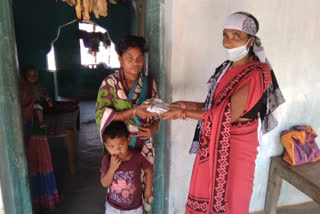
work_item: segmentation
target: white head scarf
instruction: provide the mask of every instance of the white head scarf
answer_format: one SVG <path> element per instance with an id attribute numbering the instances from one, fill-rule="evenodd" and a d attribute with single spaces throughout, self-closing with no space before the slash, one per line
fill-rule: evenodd
<path id="1" fill-rule="evenodd" d="M 261 40 L 256 35 L 259 29 L 259 24 L 256 18 L 250 14 L 245 12 L 236 12 L 229 16 L 226 21 L 224 25 L 224 29 L 233 29 L 241 31 L 255 37 L 255 43 L 254 41 L 253 51 L 260 61 L 261 62 L 267 63 L 267 60 L 265 56 L 264 49 L 261 45 Z"/>

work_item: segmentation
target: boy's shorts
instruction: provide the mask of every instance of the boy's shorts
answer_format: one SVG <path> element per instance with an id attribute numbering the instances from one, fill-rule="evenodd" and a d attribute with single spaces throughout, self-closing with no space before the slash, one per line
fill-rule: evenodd
<path id="1" fill-rule="evenodd" d="M 143 214 L 143 211 L 142 206 L 136 209 L 130 210 L 119 210 L 113 207 L 107 202 L 105 204 L 106 209 L 105 214 Z"/>

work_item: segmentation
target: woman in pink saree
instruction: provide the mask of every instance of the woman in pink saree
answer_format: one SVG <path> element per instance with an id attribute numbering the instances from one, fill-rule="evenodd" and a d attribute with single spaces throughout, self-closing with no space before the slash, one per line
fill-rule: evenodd
<path id="1" fill-rule="evenodd" d="M 265 133 L 273 129 L 277 124 L 276 120 L 271 114 L 284 100 L 273 72 L 266 58 L 259 38 L 255 36 L 259 28 L 258 20 L 250 14 L 243 12 L 237 12 L 228 17 L 225 23 L 223 33 L 223 46 L 228 60 L 218 67 L 208 83 L 210 87 L 207 97 L 204 103 L 180 101 L 174 103 L 180 104 L 181 108 L 171 108 L 169 112 L 162 114 L 162 119 L 194 119 L 199 121 L 197 125 L 190 153 L 197 153 L 193 169 L 188 197 L 185 214 L 212 214 L 216 213 L 235 214 L 248 214 L 253 187 L 254 172 L 258 144 L 258 123 L 261 118 L 261 130 Z"/>

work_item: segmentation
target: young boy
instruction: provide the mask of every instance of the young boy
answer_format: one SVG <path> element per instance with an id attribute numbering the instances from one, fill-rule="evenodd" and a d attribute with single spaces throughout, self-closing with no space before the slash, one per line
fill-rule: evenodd
<path id="1" fill-rule="evenodd" d="M 144 194 L 144 198 L 148 199 L 152 197 L 152 183 L 153 175 L 152 166 L 146 158 L 146 157 L 137 151 L 127 149 L 130 142 L 129 133 L 125 123 L 121 121 L 113 121 L 106 128 L 103 133 L 102 136 L 105 148 L 108 150 L 109 154 L 104 155 L 102 162 L 101 173 L 101 183 L 103 187 L 109 187 L 106 199 L 106 214 L 143 214 L 142 202 L 141 172 L 144 171 L 146 183 Z"/>

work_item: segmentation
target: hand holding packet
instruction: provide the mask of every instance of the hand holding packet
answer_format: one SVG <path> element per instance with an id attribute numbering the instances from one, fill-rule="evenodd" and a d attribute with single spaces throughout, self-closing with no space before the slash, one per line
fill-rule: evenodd
<path id="1" fill-rule="evenodd" d="M 161 114 L 169 111 L 169 107 L 175 107 L 180 108 L 180 105 L 176 104 L 170 104 L 166 103 L 160 99 L 156 98 L 154 98 L 146 100 L 143 104 L 151 104 L 151 106 L 146 109 L 146 110 L 150 112 L 155 113 Z"/>

